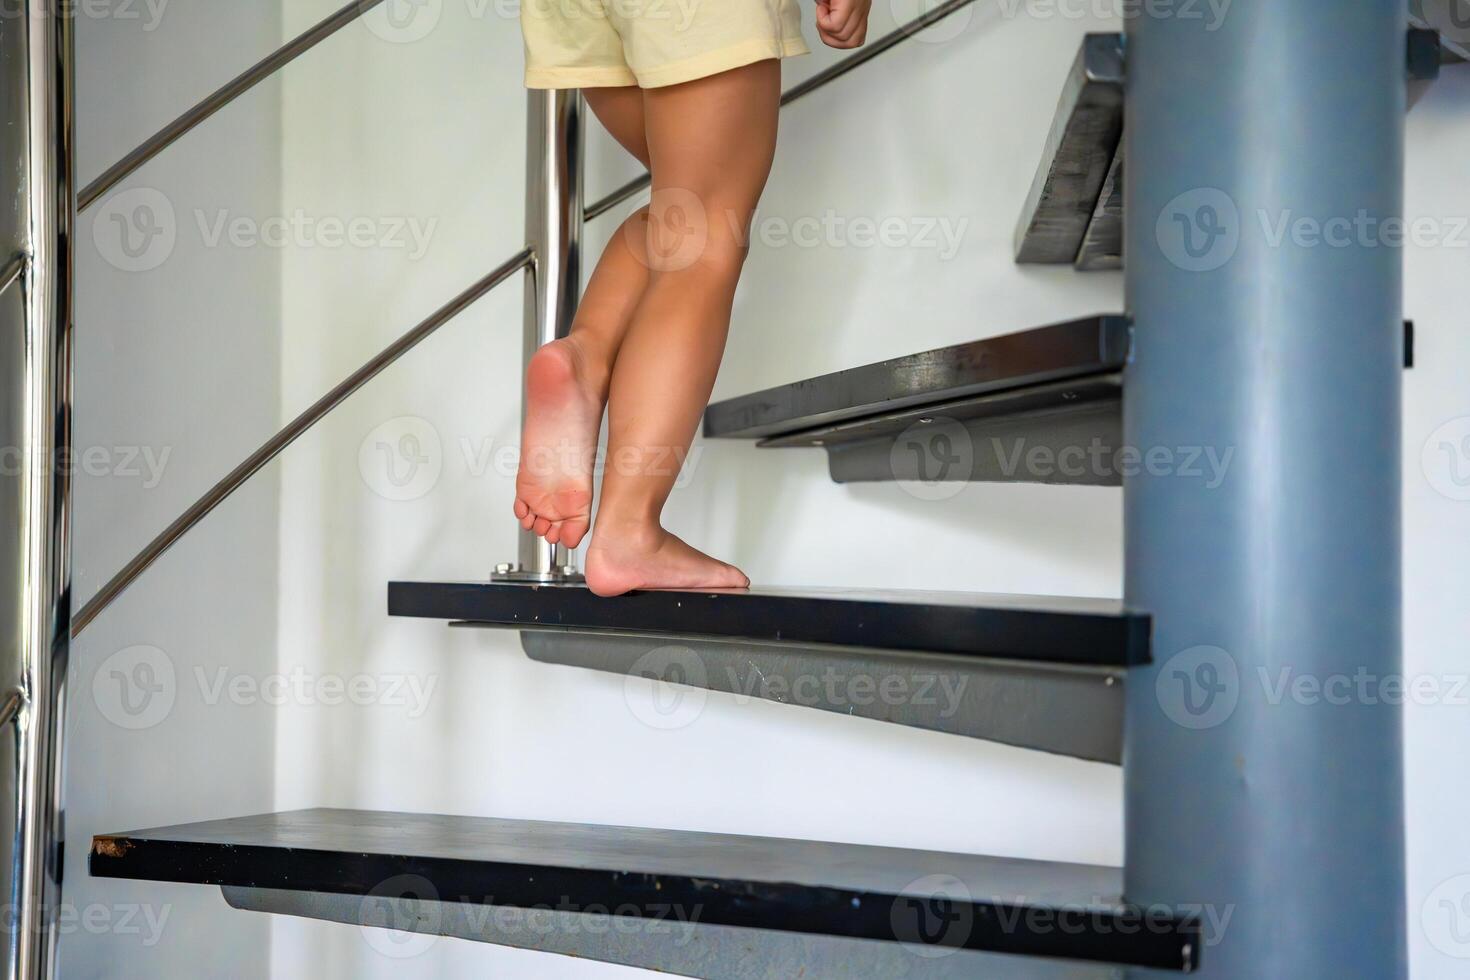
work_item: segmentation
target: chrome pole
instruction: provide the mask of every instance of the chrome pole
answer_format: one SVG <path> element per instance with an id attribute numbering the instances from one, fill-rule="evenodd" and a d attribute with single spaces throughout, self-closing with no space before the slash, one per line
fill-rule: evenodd
<path id="1" fill-rule="evenodd" d="M 70 458 L 73 179 L 71 15 L 64 0 L 24 0 L 0 24 L 1 153 L 19 166 L 0 206 L 0 247 L 6 267 L 15 273 L 0 292 L 1 447 L 5 454 L 0 477 L 0 627 L 4 632 L 3 691 L 5 738 L 0 740 L 1 811 L 0 869 L 9 910 L 5 976 L 17 980 L 42 980 L 54 972 L 55 924 L 60 894 L 61 778 L 64 690 L 69 644 L 69 562 Z"/>
<path id="2" fill-rule="evenodd" d="M 526 411 L 524 380 L 531 356 L 544 344 L 569 333 L 577 307 L 581 288 L 581 246 L 583 223 L 584 102 L 579 90 L 529 90 L 527 114 L 527 182 L 526 225 L 527 243 L 533 254 L 525 285 L 522 384 L 522 419 Z M 560 545 L 552 545 L 523 528 L 519 533 L 518 563 L 498 565 L 494 577 L 514 581 L 571 581 L 580 579 L 572 552 Z"/>

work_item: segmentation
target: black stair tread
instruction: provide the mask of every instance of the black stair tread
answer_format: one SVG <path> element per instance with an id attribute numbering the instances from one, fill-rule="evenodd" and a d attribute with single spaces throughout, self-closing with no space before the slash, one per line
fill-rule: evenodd
<path id="1" fill-rule="evenodd" d="M 905 941 L 905 916 L 926 903 L 966 918 L 944 941 L 967 948 L 1181 969 L 1197 958 L 1197 924 L 1188 917 L 1150 913 L 1149 924 L 1119 899 L 1121 872 L 1114 868 L 860 845 L 695 832 L 520 820 L 314 808 L 94 837 L 89 866 L 93 876 L 357 895 L 379 894 L 382 886 L 415 875 L 417 898 L 522 908 L 547 907 L 649 917 L 672 905 L 697 915 L 699 923 Z M 1034 911 L 1067 910 L 1079 927 L 1059 929 L 1055 920 Z"/>
<path id="2" fill-rule="evenodd" d="M 703 429 L 708 437 L 764 438 L 911 407 L 1116 371 L 1124 366 L 1129 342 L 1127 317 L 1106 313 L 884 361 L 796 382 L 709 405 Z"/>
<path id="3" fill-rule="evenodd" d="M 389 615 L 460 621 L 518 629 L 557 628 L 726 638 L 947 654 L 1093 666 L 1131 666 L 1148 662 L 1149 618 L 1115 600 L 1083 598 L 943 592 L 761 588 L 735 591 L 641 591 L 610 599 L 598 597 L 584 587 L 493 582 L 393 582 L 389 584 Z"/>

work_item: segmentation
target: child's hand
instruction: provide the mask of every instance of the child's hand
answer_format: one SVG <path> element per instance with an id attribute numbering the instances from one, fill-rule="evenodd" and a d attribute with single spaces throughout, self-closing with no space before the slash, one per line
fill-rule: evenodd
<path id="1" fill-rule="evenodd" d="M 869 16 L 872 0 L 817 0 L 816 24 L 820 38 L 828 46 L 840 49 L 858 48 L 865 43 Z"/>

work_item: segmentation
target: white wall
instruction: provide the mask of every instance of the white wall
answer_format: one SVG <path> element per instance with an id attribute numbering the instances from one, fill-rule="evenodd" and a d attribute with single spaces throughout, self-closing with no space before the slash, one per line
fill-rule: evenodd
<path id="1" fill-rule="evenodd" d="M 1470 153 L 1465 107 L 1470 104 L 1470 65 L 1448 68 L 1410 115 L 1406 216 L 1431 220 L 1445 237 L 1442 247 L 1407 247 L 1405 311 L 1417 324 L 1417 365 L 1406 377 L 1404 443 L 1404 562 L 1406 672 L 1428 695 L 1414 698 L 1406 709 L 1406 767 L 1408 816 L 1408 902 L 1413 976 L 1418 980 L 1464 977 L 1470 957 L 1470 888 L 1470 840 L 1463 817 L 1469 800 L 1463 760 L 1470 751 L 1470 644 L 1470 568 L 1464 543 L 1470 540 L 1470 440 L 1470 374 L 1470 331 L 1466 330 L 1463 284 L 1470 253 L 1470 189 L 1444 162 Z"/>
<path id="2" fill-rule="evenodd" d="M 91 835 L 272 809 L 273 717 L 266 707 L 208 699 L 196 679 L 196 669 L 262 676 L 274 670 L 278 516 L 276 476 L 266 472 L 177 546 L 74 643 L 70 683 L 65 866 L 60 975 L 67 978 L 245 978 L 266 976 L 269 922 L 228 910 L 216 890 L 89 878 L 86 865 Z M 211 245 L 200 232 L 195 214 L 272 215 L 279 205 L 280 87 L 272 83 L 179 143 L 83 216 L 77 229 L 77 276 L 75 445 L 86 453 L 76 477 L 74 608 L 88 598 L 159 530 L 275 429 L 279 414 L 279 256 L 264 250 Z M 90 4 L 76 20 L 78 176 L 88 182 L 152 132 L 273 47 L 281 31 L 276 3 L 214 0 L 166 4 Z M 130 258 L 117 219 L 129 221 Z"/>

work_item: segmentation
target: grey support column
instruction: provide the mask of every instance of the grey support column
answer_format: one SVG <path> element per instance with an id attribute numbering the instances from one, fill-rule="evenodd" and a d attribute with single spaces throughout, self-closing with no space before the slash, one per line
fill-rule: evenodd
<path id="1" fill-rule="evenodd" d="M 1127 599 L 1155 616 L 1155 667 L 1130 675 L 1125 746 L 1127 895 L 1137 903 L 1208 903 L 1207 935 L 1228 915 L 1222 938 L 1202 951 L 1207 978 L 1402 977 L 1406 974 L 1401 720 L 1390 682 L 1401 672 L 1400 519 L 1401 252 L 1384 220 L 1402 215 L 1406 26 L 1403 0 L 1367 0 L 1325 7 L 1314 0 L 1235 0 L 1221 18 L 1184 19 L 1180 5 L 1137 5 L 1127 33 L 1126 299 L 1136 321 L 1135 352 L 1126 373 L 1125 439 L 1144 455 L 1125 485 Z"/>
<path id="2" fill-rule="evenodd" d="M 0 644 L 0 871 L 6 915 L 5 977 L 40 980 L 54 971 L 54 927 L 60 894 L 61 784 L 60 758 L 69 633 L 69 481 L 64 461 L 69 457 L 71 373 L 72 87 L 71 15 L 59 0 L 27 0 L 9 5 L 0 26 L 0 147 L 6 162 L 0 220 L 0 452 Z"/>
<path id="3" fill-rule="evenodd" d="M 526 234 L 534 256 L 526 281 L 523 348 L 523 386 L 525 367 L 539 346 L 569 333 L 581 292 L 581 249 L 584 218 L 584 105 L 580 90 L 529 90 L 527 112 L 527 169 Z M 496 578 L 527 581 L 578 580 L 573 554 L 561 545 L 551 545 L 528 530 L 520 530 L 518 564 L 497 567 Z M 523 387 L 522 419 L 526 409 Z"/>

